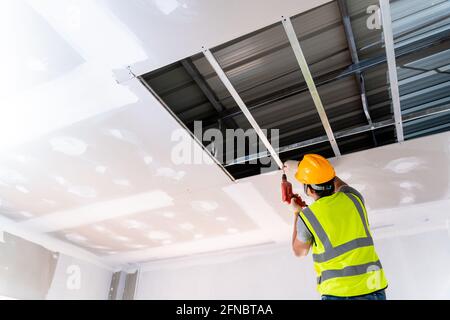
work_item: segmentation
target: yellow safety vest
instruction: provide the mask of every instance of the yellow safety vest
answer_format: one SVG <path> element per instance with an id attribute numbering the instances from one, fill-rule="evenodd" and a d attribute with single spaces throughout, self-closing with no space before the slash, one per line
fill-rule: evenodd
<path id="1" fill-rule="evenodd" d="M 318 276 L 317 281 L 317 289 L 321 295 L 329 295 L 343 297 L 348 297 L 368 294 L 386 288 L 388 283 L 374 247 L 372 237 L 369 229 L 367 215 L 364 205 L 358 197 L 352 194 L 338 192 L 333 195 L 321 198 L 299 213 L 301 218 L 312 234 L 314 238 L 312 249 L 315 270 Z"/>

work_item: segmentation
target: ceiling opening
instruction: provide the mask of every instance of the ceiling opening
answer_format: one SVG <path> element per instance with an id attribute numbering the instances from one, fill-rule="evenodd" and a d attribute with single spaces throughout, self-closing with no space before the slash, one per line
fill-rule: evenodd
<path id="1" fill-rule="evenodd" d="M 390 62 L 385 47 L 385 31 L 377 23 L 378 11 L 370 13 L 371 6 L 378 6 L 379 2 L 370 0 L 341 0 L 330 2 L 317 8 L 290 18 L 291 22 L 307 63 L 340 154 L 347 154 L 398 142 L 397 129 L 401 125 L 406 140 L 450 130 L 450 3 L 446 1 L 401 0 L 391 1 L 392 30 L 395 49 L 395 60 Z M 279 22 L 221 45 L 210 50 L 259 127 L 268 130 L 266 135 L 281 160 L 300 159 L 304 154 L 313 152 L 332 158 L 336 153 L 312 95 L 310 84 L 301 69 L 280 17 Z M 227 144 L 236 137 L 226 135 L 226 129 L 252 129 L 252 124 L 203 53 L 200 53 L 141 76 L 141 80 L 184 127 L 193 134 L 195 121 L 201 121 L 203 131 L 214 127 L 224 134 L 224 141 L 201 141 L 218 162 L 233 178 L 238 179 L 278 169 L 267 164 L 272 156 L 264 150 L 251 147 L 256 141 L 247 138 L 245 147 Z M 387 63 L 396 63 L 402 124 L 394 121 L 394 96 Z"/>

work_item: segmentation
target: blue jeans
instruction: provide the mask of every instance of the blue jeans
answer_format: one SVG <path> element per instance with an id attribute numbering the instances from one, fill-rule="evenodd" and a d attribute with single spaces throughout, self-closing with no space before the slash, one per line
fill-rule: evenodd
<path id="1" fill-rule="evenodd" d="M 352 297 L 339 297 L 335 296 L 325 295 L 322 296 L 322 300 L 386 300 L 386 297 L 385 290 L 381 290 L 370 294 L 360 296 Z"/>

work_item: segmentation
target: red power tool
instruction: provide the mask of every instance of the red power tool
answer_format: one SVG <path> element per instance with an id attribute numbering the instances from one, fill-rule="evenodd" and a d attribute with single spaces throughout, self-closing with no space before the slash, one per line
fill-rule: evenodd
<path id="1" fill-rule="evenodd" d="M 281 187 L 282 195 L 282 201 L 287 203 L 289 204 L 291 203 L 291 199 L 293 198 L 296 204 L 303 208 L 307 206 L 306 204 L 301 198 L 298 194 L 293 194 L 292 185 L 287 179 L 287 178 L 286 174 L 283 174 L 282 179 Z"/>

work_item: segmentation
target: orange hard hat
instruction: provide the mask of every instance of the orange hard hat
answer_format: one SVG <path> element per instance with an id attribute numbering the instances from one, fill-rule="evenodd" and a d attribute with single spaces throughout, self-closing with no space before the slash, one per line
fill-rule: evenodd
<path id="1" fill-rule="evenodd" d="M 309 185 L 314 184 L 314 185 L 321 184 L 328 182 L 336 176 L 335 171 L 333 167 L 328 160 L 321 156 L 316 154 L 307 154 L 299 164 L 295 176 L 296 179 L 301 183 Z"/>

